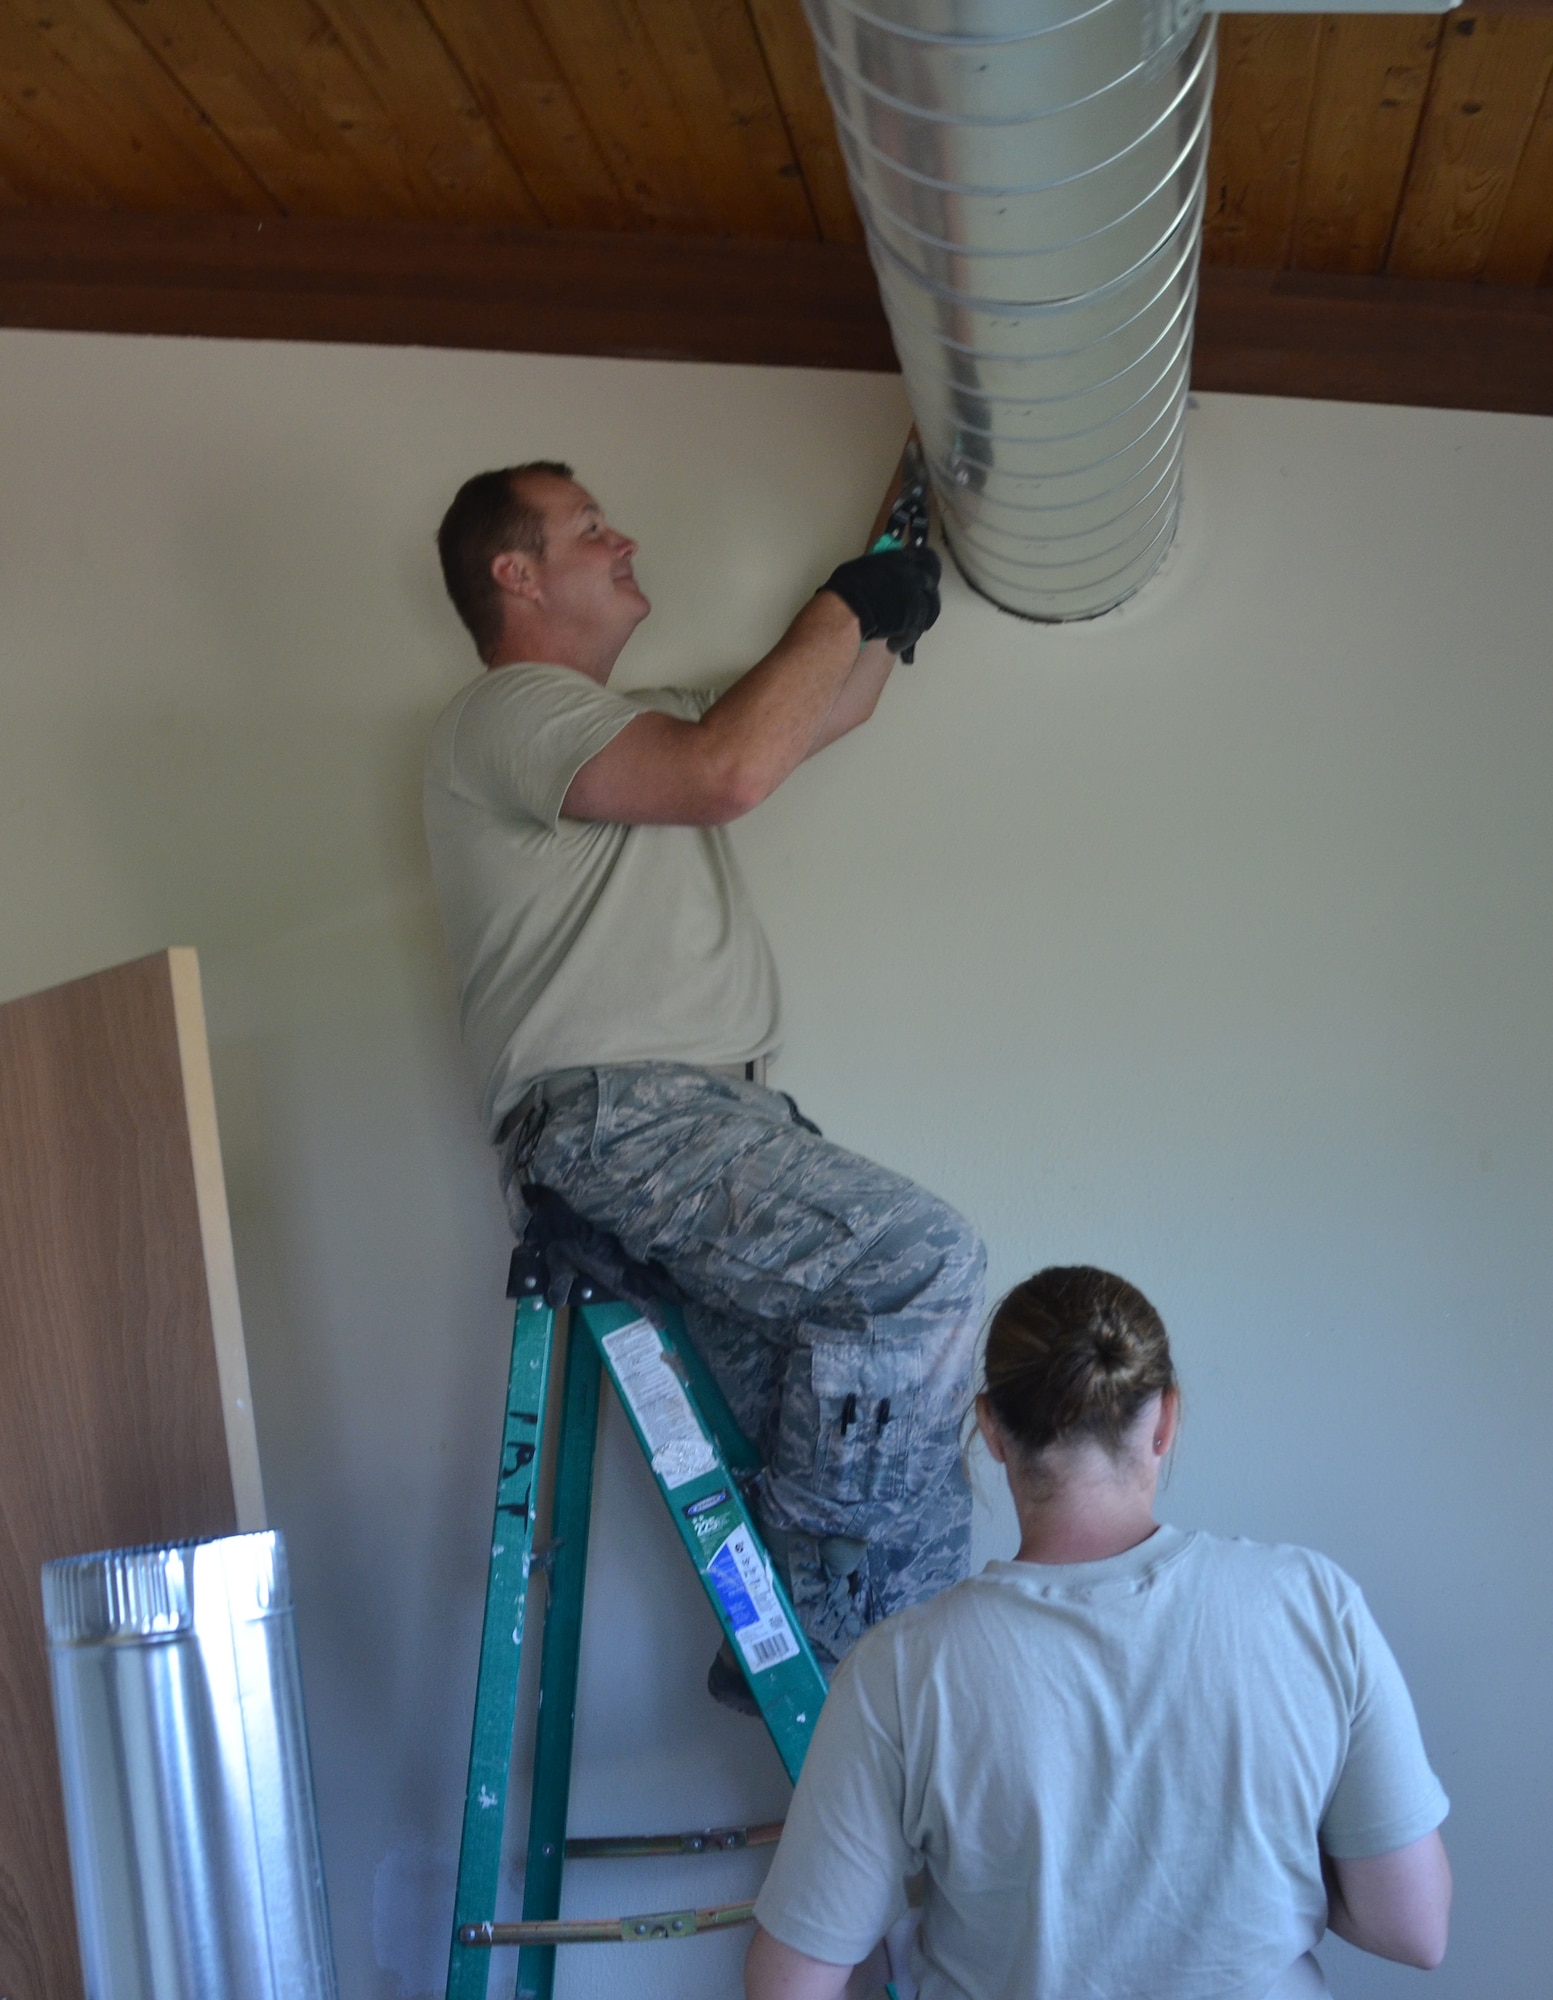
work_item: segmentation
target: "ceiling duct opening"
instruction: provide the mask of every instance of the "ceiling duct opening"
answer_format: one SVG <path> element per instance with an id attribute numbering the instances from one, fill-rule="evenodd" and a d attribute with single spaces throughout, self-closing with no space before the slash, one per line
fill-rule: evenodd
<path id="1" fill-rule="evenodd" d="M 1188 0 L 805 0 L 859 209 L 953 555 L 970 582 L 1004 609 L 1046 621 L 1095 617 L 1134 593 L 1164 558 L 1176 524 L 1214 69 L 1213 17 Z"/>

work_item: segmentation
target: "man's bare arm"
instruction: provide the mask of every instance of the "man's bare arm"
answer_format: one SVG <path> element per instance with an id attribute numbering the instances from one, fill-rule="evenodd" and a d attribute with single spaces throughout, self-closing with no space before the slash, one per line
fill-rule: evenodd
<path id="1" fill-rule="evenodd" d="M 853 1968 L 810 1958 L 776 1939 L 758 1924 L 745 1961 L 744 1978 L 746 2000 L 842 2000 Z"/>
<path id="2" fill-rule="evenodd" d="M 823 590 L 799 614 L 780 642 L 693 724 L 655 712 L 638 716 L 576 774 L 562 804 L 563 816 L 620 823 L 715 825 L 740 817 L 769 795 L 801 762 L 870 718 L 896 661 L 882 639 L 861 644 L 857 619 L 840 599 Z M 899 465 L 864 545 L 871 548 L 889 516 L 902 477 Z"/>
<path id="3" fill-rule="evenodd" d="M 883 640 L 873 640 L 864 645 L 831 708 L 826 715 L 806 755 L 812 756 L 871 718 L 897 660 Z"/>
<path id="4" fill-rule="evenodd" d="M 561 808 L 567 817 L 635 824 L 716 825 L 742 816 L 769 795 L 810 752 L 857 659 L 860 646 L 858 619 L 839 597 L 823 590 L 807 603 L 777 645 L 724 694 L 696 723 L 649 711 L 631 721 L 575 774 Z"/>
<path id="5" fill-rule="evenodd" d="M 1323 1865 L 1329 1896 L 1329 1929 L 1365 1951 L 1424 1969 L 1436 1968 L 1445 1954 L 1453 1879 L 1443 1842 L 1438 1830 L 1407 1846 L 1372 1858 L 1341 1860 L 1324 1856 Z"/>

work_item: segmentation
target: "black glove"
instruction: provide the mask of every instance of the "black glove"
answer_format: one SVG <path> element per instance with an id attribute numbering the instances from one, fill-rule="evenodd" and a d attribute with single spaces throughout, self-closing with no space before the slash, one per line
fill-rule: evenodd
<path id="1" fill-rule="evenodd" d="M 865 555 L 840 565 L 821 588 L 835 593 L 858 618 L 864 642 L 883 637 L 893 652 L 908 656 L 916 641 L 936 620 L 940 608 L 938 585 L 942 567 L 936 553 L 925 547 L 910 547 Z"/>

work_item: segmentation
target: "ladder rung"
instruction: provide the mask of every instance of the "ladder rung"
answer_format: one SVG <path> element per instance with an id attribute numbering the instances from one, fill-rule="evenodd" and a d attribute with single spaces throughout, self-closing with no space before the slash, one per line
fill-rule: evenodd
<path id="1" fill-rule="evenodd" d="M 753 1920 L 754 1903 L 739 1903 L 616 1918 L 584 1920 L 535 1920 L 506 1923 L 467 1924 L 459 1929 L 458 1942 L 466 1947 L 553 1946 L 572 1943 L 627 1942 L 652 1942 L 741 1926 Z"/>
<path id="2" fill-rule="evenodd" d="M 568 1837 L 564 1848 L 567 1859 L 635 1858 L 733 1851 L 775 1845 L 779 1839 L 784 1822 L 778 1821 L 749 1826 L 651 1835 L 603 1837 Z"/>

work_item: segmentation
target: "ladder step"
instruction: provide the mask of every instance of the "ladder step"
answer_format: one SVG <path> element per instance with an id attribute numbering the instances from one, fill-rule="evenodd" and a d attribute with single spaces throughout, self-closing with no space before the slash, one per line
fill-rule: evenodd
<path id="1" fill-rule="evenodd" d="M 651 1835 L 602 1837 L 569 1837 L 565 1844 L 566 1859 L 636 1858 L 722 1852 L 776 1845 L 785 1822 L 778 1821 L 743 1827 L 712 1829 Z"/>
<path id="2" fill-rule="evenodd" d="M 460 1927 L 457 1940 L 465 1947 L 550 1946 L 572 1943 L 659 1941 L 741 1926 L 753 1921 L 753 1901 L 691 1909 L 603 1919 L 547 1920 L 470 1924 Z"/>

